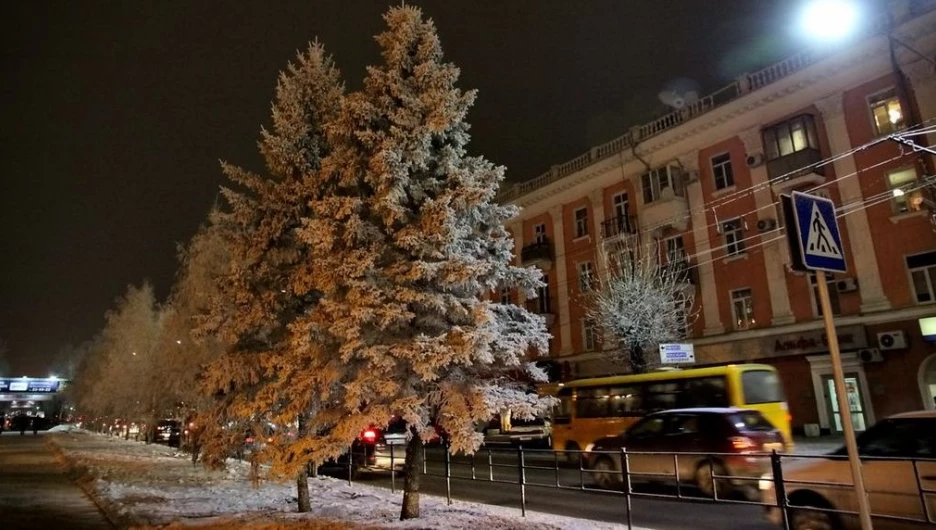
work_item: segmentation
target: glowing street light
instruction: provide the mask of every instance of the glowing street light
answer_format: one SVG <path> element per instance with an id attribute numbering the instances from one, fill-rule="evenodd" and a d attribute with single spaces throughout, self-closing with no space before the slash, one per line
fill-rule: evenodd
<path id="1" fill-rule="evenodd" d="M 859 19 L 859 11 L 857 6 L 853 1 L 845 0 L 815 0 L 805 5 L 800 14 L 800 27 L 808 36 L 828 41 L 841 40 L 853 31 Z"/>

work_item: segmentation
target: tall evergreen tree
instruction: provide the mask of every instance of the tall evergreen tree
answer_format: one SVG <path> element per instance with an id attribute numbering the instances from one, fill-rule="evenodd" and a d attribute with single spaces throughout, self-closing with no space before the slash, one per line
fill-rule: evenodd
<path id="1" fill-rule="evenodd" d="M 384 64 L 369 68 L 363 91 L 346 96 L 340 119 L 327 131 L 334 150 L 323 162 L 323 171 L 307 181 L 313 201 L 301 235 L 316 257 L 294 282 L 322 294 L 322 299 L 294 322 L 294 347 L 287 352 L 294 362 L 284 362 L 312 373 L 303 381 L 319 395 L 318 408 L 310 409 L 310 421 L 322 432 L 306 444 L 308 458 L 319 460 L 338 454 L 368 425 L 386 425 L 392 415 L 399 415 L 410 425 L 402 519 L 418 517 L 421 445 L 434 431 L 433 422 L 444 429 L 454 451 L 475 451 L 482 441 L 474 426 L 507 407 L 523 418 L 538 412 L 544 403 L 513 375 L 526 371 L 532 379 L 545 380 L 545 374 L 524 359 L 530 350 L 547 351 L 548 336 L 543 318 L 519 307 L 488 301 L 488 293 L 503 286 L 517 287 L 531 295 L 541 280 L 539 271 L 511 266 L 513 243 L 503 225 L 519 211 L 493 202 L 505 171 L 482 158 L 468 155 L 469 127 L 464 119 L 476 96 L 455 87 L 460 70 L 444 61 L 435 25 L 414 7 L 393 7 L 385 16 L 388 29 L 377 37 Z"/>
<path id="2" fill-rule="evenodd" d="M 222 190 L 230 210 L 218 215 L 216 221 L 230 240 L 232 267 L 219 279 L 220 291 L 201 332 L 217 332 L 220 340 L 233 345 L 227 353 L 213 363 L 206 376 L 206 389 L 218 398 L 212 417 L 225 423 L 255 424 L 278 412 L 283 402 L 272 383 L 277 377 L 279 359 L 290 342 L 289 323 L 315 300 L 304 286 L 290 283 L 295 270 L 307 267 L 310 257 L 308 250 L 296 236 L 300 221 L 307 213 L 308 196 L 302 182 L 319 171 L 322 157 L 329 152 L 323 129 L 338 112 L 343 91 L 339 73 L 321 45 L 313 43 L 280 75 L 272 110 L 273 130 L 263 130 L 259 146 L 266 162 L 268 174 L 258 175 L 225 163 L 224 172 L 235 185 Z M 304 468 L 298 468 L 299 511 L 309 511 L 308 490 Z M 209 436 L 235 439 L 244 435 L 218 426 Z M 207 454 L 209 462 L 218 462 L 224 454 Z"/>

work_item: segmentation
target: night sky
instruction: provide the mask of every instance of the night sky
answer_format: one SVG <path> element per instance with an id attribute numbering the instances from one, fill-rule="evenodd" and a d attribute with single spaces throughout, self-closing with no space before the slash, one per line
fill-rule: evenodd
<path id="1" fill-rule="evenodd" d="M 309 40 L 319 37 L 343 71 L 350 89 L 360 88 L 365 66 L 380 58 L 372 36 L 381 31 L 386 1 L 338 1 L 216 2 L 6 2 L 0 10 L 0 185 L 0 338 L 9 346 L 8 358 L 16 375 L 47 376 L 51 359 L 65 344 L 81 344 L 102 327 L 104 314 L 128 284 L 150 279 L 161 298 L 168 293 L 177 267 L 176 245 L 187 240 L 204 218 L 222 182 L 219 158 L 258 170 L 263 168 L 256 146 L 260 125 L 267 123 L 276 75 Z M 461 67 L 461 88 L 479 88 L 479 99 L 469 115 L 473 137 L 471 151 L 506 167 L 509 181 L 526 180 L 666 110 L 655 95 L 667 80 L 681 76 L 693 78 L 708 92 L 744 71 L 753 71 L 801 47 L 789 37 L 792 2 L 767 0 L 441 1 L 415 2 L 437 23 L 447 59 Z"/>

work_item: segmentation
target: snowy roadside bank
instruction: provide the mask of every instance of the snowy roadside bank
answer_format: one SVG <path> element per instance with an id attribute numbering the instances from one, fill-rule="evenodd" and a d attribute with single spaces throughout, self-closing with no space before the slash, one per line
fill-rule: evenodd
<path id="1" fill-rule="evenodd" d="M 621 525 L 530 512 L 523 519 L 515 509 L 456 501 L 449 507 L 443 498 L 423 494 L 421 519 L 410 521 L 398 521 L 402 496 L 377 487 L 360 484 L 349 485 L 344 481 L 328 477 L 309 478 L 312 513 L 296 514 L 295 485 L 265 481 L 259 489 L 251 489 L 246 463 L 234 462 L 227 470 L 214 472 L 192 465 L 188 455 L 162 445 L 150 445 L 97 435 L 60 434 L 48 437 L 49 443 L 68 466 L 72 474 L 120 528 L 233 528 L 274 529 L 282 528 L 349 529 L 473 529 L 524 530 L 580 529 L 589 530 L 619 529 Z"/>

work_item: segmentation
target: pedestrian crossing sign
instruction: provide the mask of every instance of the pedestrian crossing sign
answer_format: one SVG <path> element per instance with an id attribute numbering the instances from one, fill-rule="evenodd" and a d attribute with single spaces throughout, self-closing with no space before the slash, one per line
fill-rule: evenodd
<path id="1" fill-rule="evenodd" d="M 829 199 L 794 191 L 792 195 L 792 199 L 795 221 L 803 264 L 807 270 L 844 273 L 847 269 L 843 245 L 837 222 L 834 203 Z"/>

